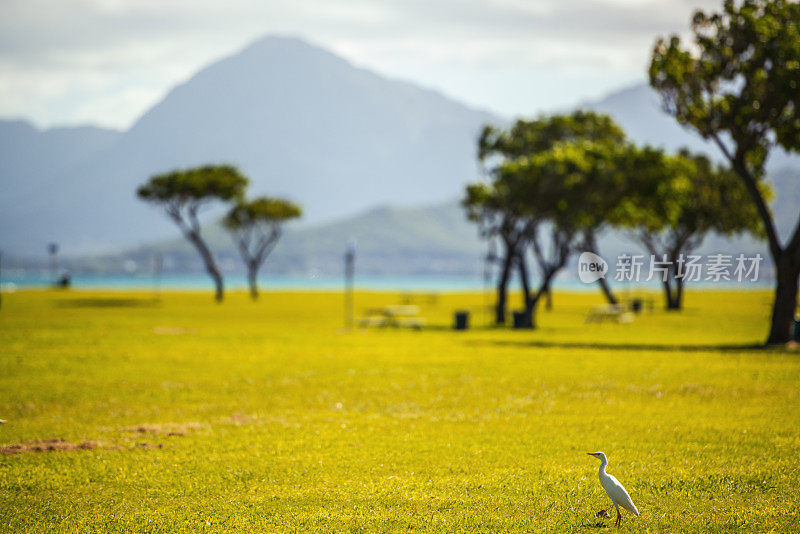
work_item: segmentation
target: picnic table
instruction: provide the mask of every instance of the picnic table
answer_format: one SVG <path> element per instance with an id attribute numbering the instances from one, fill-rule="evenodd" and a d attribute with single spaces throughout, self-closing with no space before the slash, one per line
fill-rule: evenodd
<path id="1" fill-rule="evenodd" d="M 366 310 L 365 315 L 359 321 L 360 327 L 404 327 L 420 329 L 426 324 L 425 318 L 419 316 L 419 306 L 413 305 L 388 305 L 390 306 L 373 307 Z"/>
<path id="2" fill-rule="evenodd" d="M 585 322 L 588 323 L 594 322 L 601 323 L 605 321 L 608 321 L 620 323 L 629 323 L 633 321 L 634 317 L 632 313 L 626 310 L 626 306 L 609 304 L 609 305 L 594 306 L 586 317 Z"/>

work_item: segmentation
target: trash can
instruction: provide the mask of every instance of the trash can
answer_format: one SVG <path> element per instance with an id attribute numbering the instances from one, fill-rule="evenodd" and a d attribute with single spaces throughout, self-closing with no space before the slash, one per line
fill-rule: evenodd
<path id="1" fill-rule="evenodd" d="M 795 341 L 800 341 L 800 317 L 795 317 L 793 325 L 792 338 Z"/>
<path id="2" fill-rule="evenodd" d="M 643 303 L 642 299 L 635 299 L 631 300 L 630 305 L 630 310 L 635 313 L 637 313 L 637 314 L 641 312 L 643 307 Z"/>
<path id="3" fill-rule="evenodd" d="M 532 315 L 525 311 L 514 311 L 513 314 L 513 329 L 533 329 Z"/>
<path id="4" fill-rule="evenodd" d="M 456 311 L 454 315 L 454 330 L 465 330 L 469 328 L 469 311 Z"/>

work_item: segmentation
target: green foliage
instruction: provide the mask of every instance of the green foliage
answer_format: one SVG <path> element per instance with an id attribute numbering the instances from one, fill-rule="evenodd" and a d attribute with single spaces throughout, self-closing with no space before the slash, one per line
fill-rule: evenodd
<path id="1" fill-rule="evenodd" d="M 741 2 L 726 0 L 722 13 L 709 14 L 699 11 L 693 16 L 692 25 L 697 53 L 683 47 L 679 37 L 673 36 L 668 40 L 660 39 L 655 46 L 649 71 L 651 84 L 662 94 L 667 110 L 682 123 L 692 127 L 705 137 L 713 139 L 721 145 L 726 141 L 722 136 L 729 136 L 736 147 L 730 157 L 741 157 L 755 177 L 763 177 L 763 167 L 771 146 L 778 144 L 788 151 L 800 151 L 800 40 L 800 3 L 782 0 L 748 0 Z"/>
<path id="2" fill-rule="evenodd" d="M 241 197 L 249 181 L 237 168 L 227 165 L 219 166 L 204 166 L 155 175 L 149 181 L 138 189 L 137 193 L 140 198 L 146 201 L 158 203 L 167 203 L 176 201 L 189 203 L 215 199 L 225 201 L 235 200 Z"/>
<path id="3" fill-rule="evenodd" d="M 626 176 L 617 170 L 617 161 L 622 155 L 626 146 L 609 139 L 604 141 L 583 140 L 554 143 L 549 149 L 507 162 L 500 166 L 497 171 L 499 182 L 510 191 L 509 197 L 516 203 L 515 209 L 528 213 L 534 219 L 549 221 L 565 230 L 595 229 L 607 221 L 613 211 L 626 194 Z"/>
<path id="4" fill-rule="evenodd" d="M 776 268 L 776 284 L 773 319 L 767 343 L 785 343 L 791 339 L 791 331 L 797 304 L 798 282 L 800 275 L 800 217 L 786 245 L 782 243 L 766 201 L 758 186 L 764 177 L 764 168 L 771 149 L 778 145 L 790 153 L 800 151 L 800 3 L 784 0 L 726 0 L 721 13 L 696 12 L 692 21 L 695 44 L 694 50 L 684 47 L 677 36 L 659 40 L 654 48 L 649 73 L 651 85 L 661 93 L 666 110 L 681 123 L 693 128 L 706 138 L 714 141 L 746 186 L 758 212 Z"/>
<path id="5" fill-rule="evenodd" d="M 569 115 L 556 115 L 529 121 L 519 121 L 508 130 L 487 126 L 479 141 L 479 156 L 483 162 L 491 162 L 492 185 L 476 184 L 468 186 L 464 202 L 471 220 L 485 219 L 488 214 L 504 213 L 511 216 L 527 218 L 532 224 L 548 221 L 566 230 L 599 225 L 617 199 L 620 190 L 619 177 L 613 173 L 613 161 L 625 139 L 624 132 L 610 117 L 592 112 L 579 111 Z"/>
<path id="6" fill-rule="evenodd" d="M 482 235 L 489 238 L 499 235 L 506 248 L 498 288 L 498 322 L 502 322 L 505 286 L 512 261 L 518 264 L 528 314 L 531 318 L 540 296 L 546 293 L 553 278 L 566 264 L 579 234 L 586 233 L 585 240 L 594 246 L 594 238 L 590 234 L 604 223 L 622 191 L 613 164 L 616 153 L 625 142 L 624 132 L 609 116 L 590 112 L 578 111 L 568 115 L 555 115 L 530 121 L 519 120 L 508 130 L 487 126 L 479 139 L 479 158 L 484 165 L 490 165 L 491 184 L 475 184 L 468 186 L 464 203 L 469 219 L 479 223 Z M 541 276 L 539 288 L 532 296 L 529 290 L 526 258 L 528 247 L 532 250 Z M 549 231 L 550 245 L 546 250 L 540 234 Z"/>
<path id="7" fill-rule="evenodd" d="M 184 236 L 195 248 L 203 260 L 206 270 L 215 282 L 216 291 L 215 295 L 218 302 L 223 301 L 223 283 L 222 276 L 213 254 L 202 236 L 198 213 L 205 204 L 214 200 L 226 202 L 241 199 L 249 181 L 237 168 L 227 165 L 206 166 L 174 171 L 153 176 L 148 182 L 138 188 L 137 194 L 142 200 L 162 206 L 166 213 L 181 230 Z"/>
<path id="8" fill-rule="evenodd" d="M 677 154 L 667 154 L 663 150 L 650 147 L 630 147 L 625 157 L 625 172 L 631 175 L 630 190 L 614 215 L 614 221 L 617 225 L 649 232 L 667 231 L 688 236 L 702 236 L 711 231 L 728 236 L 745 232 L 763 236 L 762 226 L 756 209 L 745 186 L 735 173 L 728 168 L 713 163 L 707 157 L 683 151 Z M 769 197 L 772 193 L 767 184 L 763 184 L 761 188 L 765 196 Z"/>
<path id="9" fill-rule="evenodd" d="M 592 112 L 578 111 L 568 115 L 556 115 L 529 121 L 519 121 L 507 130 L 486 126 L 479 141 L 479 156 L 483 162 L 492 162 L 493 199 L 486 190 L 468 190 L 467 200 L 479 204 L 528 216 L 537 221 L 548 220 L 564 227 L 576 228 L 583 225 L 596 225 L 607 213 L 620 190 L 618 176 L 613 173 L 613 160 L 625 140 L 624 132 L 609 116 Z"/>
<path id="10" fill-rule="evenodd" d="M 497 156 L 504 160 L 511 160 L 547 150 L 553 147 L 555 143 L 581 140 L 616 143 L 622 143 L 625 138 L 624 132 L 609 116 L 590 111 L 579 110 L 571 114 L 549 116 L 529 121 L 519 120 L 508 130 L 486 125 L 479 139 L 479 160 L 484 161 Z"/>
<path id="11" fill-rule="evenodd" d="M 281 235 L 283 224 L 288 220 L 300 217 L 302 213 L 300 206 L 284 199 L 262 197 L 249 201 L 240 200 L 222 220 L 223 226 L 230 231 L 248 271 L 248 278 L 251 291 L 251 295 L 254 299 L 258 297 L 257 278 L 257 273 L 266 258 L 276 245 Z"/>
<path id="12" fill-rule="evenodd" d="M 250 201 L 239 201 L 228 213 L 223 220 L 223 225 L 230 229 L 239 229 L 263 223 L 268 224 L 277 224 L 302 216 L 302 210 L 300 206 L 288 200 L 276 198 L 261 197 Z"/>

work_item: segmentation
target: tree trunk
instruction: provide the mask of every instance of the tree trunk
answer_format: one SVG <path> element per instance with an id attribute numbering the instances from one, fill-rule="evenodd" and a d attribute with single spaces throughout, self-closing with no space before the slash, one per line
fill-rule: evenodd
<path id="1" fill-rule="evenodd" d="M 784 344 L 792 340 L 793 321 L 797 306 L 798 280 L 800 276 L 800 220 L 796 225 L 787 247 L 782 249 L 772 215 L 753 175 L 747 167 L 745 153 L 739 149 L 734 156 L 728 152 L 722 140 L 717 136 L 712 138 L 731 162 L 734 169 L 743 180 L 751 196 L 755 203 L 766 233 L 770 253 L 776 268 L 776 285 L 769 336 L 765 344 Z"/>
<path id="2" fill-rule="evenodd" d="M 215 300 L 218 302 L 223 302 L 224 294 L 223 280 L 220 272 L 216 265 L 213 255 L 201 237 L 195 232 L 189 231 L 186 236 L 199 252 L 203 261 L 207 272 L 213 280 L 215 285 Z"/>
<path id="3" fill-rule="evenodd" d="M 672 282 L 669 278 L 662 281 L 662 285 L 664 290 L 665 298 L 665 309 L 669 311 L 675 311 L 680 309 L 680 303 L 677 297 L 676 291 L 673 287 Z"/>
<path id="4" fill-rule="evenodd" d="M 683 298 L 683 293 L 684 285 L 683 278 L 677 278 L 676 281 L 675 300 L 676 306 L 675 310 L 682 310 Z"/>
<path id="5" fill-rule="evenodd" d="M 617 305 L 619 302 L 615 295 L 613 293 L 608 283 L 605 278 L 598 278 L 597 282 L 601 289 L 601 290 L 609 304 L 613 305 Z"/>
<path id="6" fill-rule="evenodd" d="M 514 258 L 512 250 L 507 246 L 500 277 L 497 289 L 497 298 L 495 324 L 500 325 L 505 324 L 506 320 L 507 288 L 510 273 Z"/>
<path id="7" fill-rule="evenodd" d="M 543 273 L 543 279 L 539 288 L 530 300 L 529 306 L 526 310 L 529 320 L 529 327 L 536 329 L 536 310 L 541 297 L 544 296 L 549 300 L 551 292 L 550 284 L 558 269 L 557 269 L 549 273 Z"/>
<path id="8" fill-rule="evenodd" d="M 603 276 L 596 281 L 609 304 L 615 305 L 619 303 L 618 299 L 614 295 L 608 282 Z M 599 256 L 598 248 L 596 242 L 594 231 L 586 230 L 584 233 L 584 246 L 586 250 Z M 551 306 L 549 296 L 548 299 L 548 310 Z"/>
<path id="9" fill-rule="evenodd" d="M 777 281 L 774 301 L 773 305 L 771 326 L 767 344 L 784 344 L 791 340 L 794 320 L 798 301 L 798 278 L 800 278 L 800 262 L 792 262 L 788 251 L 784 251 L 781 259 L 776 262 L 776 273 Z"/>
<path id="10" fill-rule="evenodd" d="M 518 269 L 522 288 L 523 304 L 526 311 L 530 309 L 531 294 L 530 293 L 530 285 L 528 275 L 527 265 L 524 256 L 524 252 L 522 252 L 517 255 L 518 261 Z"/>
<path id="11" fill-rule="evenodd" d="M 252 262 L 248 264 L 248 280 L 250 291 L 250 295 L 252 300 L 257 300 L 259 295 L 258 293 L 257 280 L 258 265 Z"/>
<path id="12" fill-rule="evenodd" d="M 524 256 L 524 252 L 520 252 L 517 256 L 518 263 L 517 264 L 522 288 L 523 304 L 525 316 L 525 320 L 522 326 L 525 328 L 533 328 L 532 315 L 531 316 L 532 304 L 532 300 L 528 275 L 527 265 Z"/>

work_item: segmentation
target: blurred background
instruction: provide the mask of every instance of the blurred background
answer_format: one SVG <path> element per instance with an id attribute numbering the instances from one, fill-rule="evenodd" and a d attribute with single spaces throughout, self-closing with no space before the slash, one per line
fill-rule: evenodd
<path id="1" fill-rule="evenodd" d="M 646 70 L 656 35 L 688 34 L 687 22 L 695 8 L 718 8 L 718 2 L 643 0 L 562 1 L 364 1 L 232 2 L 84 0 L 74 2 L 6 0 L 0 6 L 0 241 L 6 284 L 44 285 L 67 271 L 76 285 L 122 287 L 148 285 L 156 268 L 167 286 L 208 286 L 201 260 L 169 220 L 135 197 L 136 187 L 155 173 L 206 163 L 233 163 L 250 178 L 252 195 L 280 195 L 303 206 L 303 217 L 291 223 L 260 274 L 267 286 L 322 286 L 340 284 L 345 243 L 357 241 L 359 284 L 375 287 L 469 288 L 481 286 L 487 247 L 459 204 L 465 185 L 483 176 L 476 156 L 478 136 L 483 124 L 508 125 L 515 118 L 587 108 L 610 114 L 634 141 L 675 149 L 686 146 L 719 160 L 718 152 L 661 111 L 658 96 L 647 85 Z M 785 238 L 794 220 L 800 193 L 799 160 L 779 153 L 770 158 L 768 176 L 774 188 L 776 223 Z M 223 207 L 202 212 L 203 232 L 233 285 L 244 284 L 244 270 L 234 243 L 218 224 Z M 697 253 L 766 254 L 766 245 L 750 237 L 729 239 L 711 234 Z M 605 257 L 639 250 L 623 233 L 607 232 L 599 242 Z M 555 284 L 578 285 L 573 270 L 564 270 Z M 767 258 L 761 278 L 768 284 L 772 272 Z"/>

